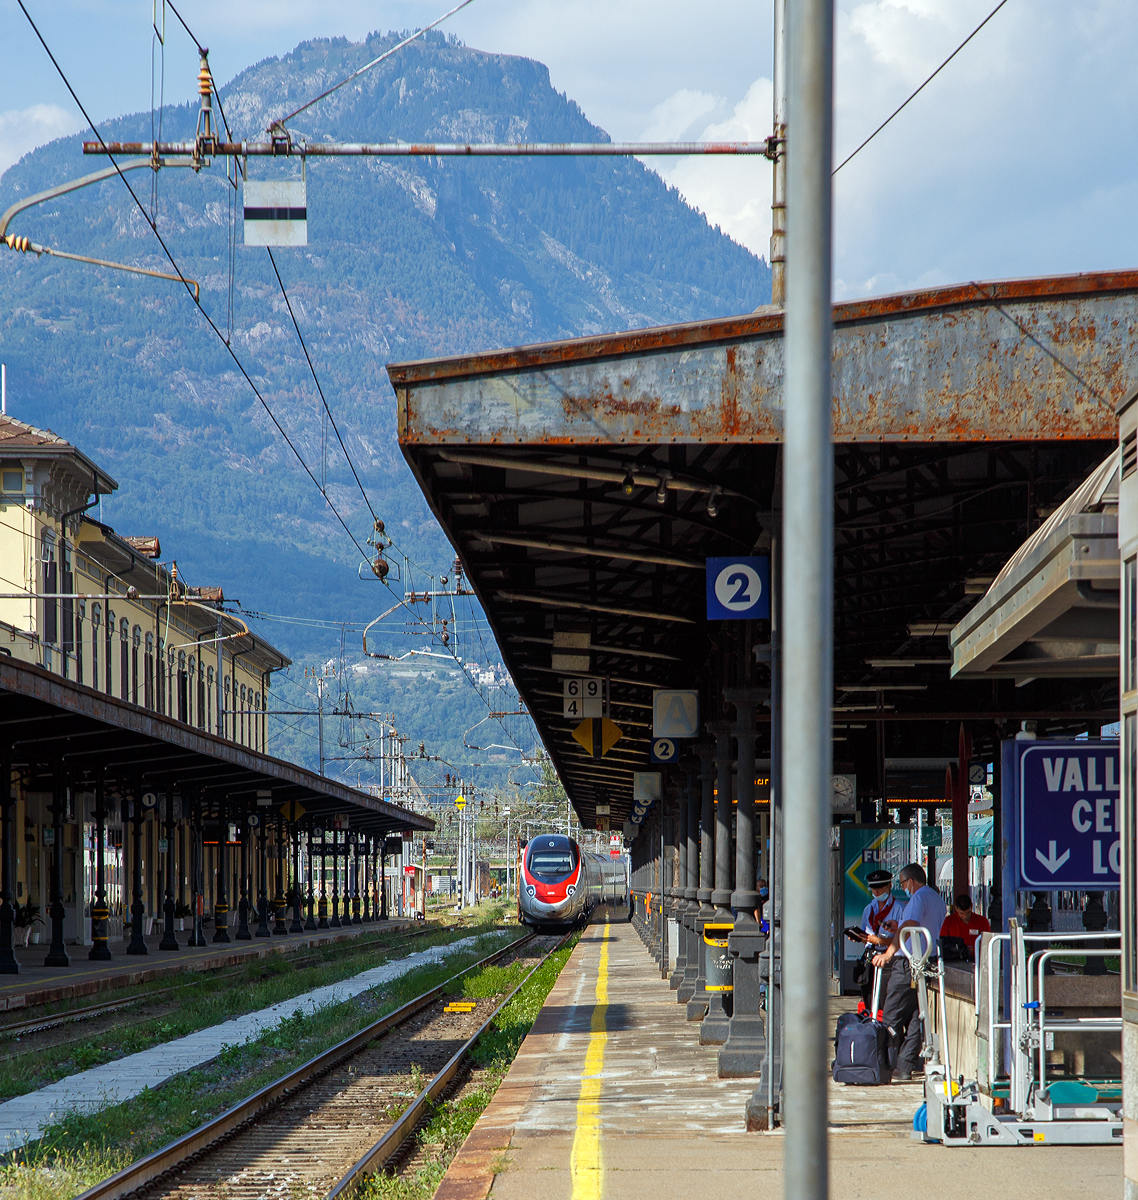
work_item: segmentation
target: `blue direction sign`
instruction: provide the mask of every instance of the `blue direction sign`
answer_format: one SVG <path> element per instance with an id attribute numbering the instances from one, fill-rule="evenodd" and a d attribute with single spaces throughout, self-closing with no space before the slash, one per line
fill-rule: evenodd
<path id="1" fill-rule="evenodd" d="M 1119 751 L 1117 742 L 1061 741 L 1016 742 L 1017 872 L 1021 888 L 1106 890 L 1119 888 L 1121 869 L 1121 835 Z"/>
<path id="2" fill-rule="evenodd" d="M 706 600 L 708 620 L 726 620 L 770 618 L 769 588 L 770 584 L 769 558 L 764 556 L 739 556 L 735 557 L 712 557 L 706 559 Z"/>

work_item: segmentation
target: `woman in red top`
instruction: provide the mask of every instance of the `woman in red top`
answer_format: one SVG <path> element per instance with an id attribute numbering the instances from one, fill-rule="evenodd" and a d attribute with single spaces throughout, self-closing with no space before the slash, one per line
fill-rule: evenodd
<path id="1" fill-rule="evenodd" d="M 953 907 L 945 918 L 940 931 L 941 938 L 954 937 L 963 939 L 970 955 L 974 953 L 975 942 L 982 933 L 991 931 L 990 923 L 986 918 L 974 912 L 969 895 L 963 894 L 956 897 L 953 902 Z"/>

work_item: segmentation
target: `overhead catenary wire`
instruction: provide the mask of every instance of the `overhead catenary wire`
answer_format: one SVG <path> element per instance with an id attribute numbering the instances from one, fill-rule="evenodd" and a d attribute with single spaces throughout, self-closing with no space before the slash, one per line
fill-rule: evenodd
<path id="1" fill-rule="evenodd" d="M 831 172 L 834 176 L 846 165 L 898 115 L 960 52 L 992 19 L 1005 5 L 1009 0 L 1000 0 L 992 10 L 952 52 L 919 86 Z"/>
<path id="2" fill-rule="evenodd" d="M 309 477 L 321 492 L 329 508 L 354 545 L 364 561 L 370 561 L 368 556 L 316 478 L 256 385 L 234 350 L 192 290 L 193 284 L 185 276 L 154 222 L 150 218 L 144 206 L 117 162 L 112 157 L 111 162 L 139 211 L 143 216 L 193 302 L 229 355 L 274 425 Z M 66 75 L 27 9 L 23 0 L 17 0 L 18 5 L 84 118 L 102 146 L 106 146 L 105 139 L 90 117 Z"/>
<path id="3" fill-rule="evenodd" d="M 374 521 L 378 519 L 333 415 L 316 372 L 306 343 L 298 323 L 289 297 L 273 255 L 271 247 L 265 247 L 288 312 L 298 338 L 315 385 L 326 413 L 362 496 Z"/>

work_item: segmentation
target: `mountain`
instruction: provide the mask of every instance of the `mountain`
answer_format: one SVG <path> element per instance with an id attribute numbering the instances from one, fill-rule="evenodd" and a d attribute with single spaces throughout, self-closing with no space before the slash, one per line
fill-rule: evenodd
<path id="1" fill-rule="evenodd" d="M 399 454 L 387 362 L 750 311 L 769 299 L 769 269 L 634 159 L 565 160 L 314 160 L 307 166 L 308 247 L 275 251 L 277 264 L 327 398 L 374 510 L 418 572 L 445 572 L 451 553 Z M 101 506 L 103 519 L 125 534 L 156 534 L 193 583 L 220 584 L 252 609 L 334 625 L 276 623 L 262 630 L 298 660 L 311 661 L 336 649 L 345 623 L 368 621 L 395 601 L 387 587 L 358 576 L 359 556 L 248 384 L 179 285 L 54 259 L 0 251 L 0 355 L 8 364 L 10 413 L 64 435 L 116 476 L 121 489 Z M 372 518 L 328 424 L 266 252 L 241 245 L 240 209 L 220 161 L 205 170 L 134 171 L 128 177 L 185 274 L 200 282 L 203 302 L 273 412 L 362 545 Z M 309 140 L 607 141 L 536 61 L 479 51 L 430 33 L 289 123 Z M 234 138 L 257 138 L 268 124 L 391 46 L 403 35 L 372 35 L 364 43 L 319 39 L 249 68 L 219 91 Z M 56 249 L 170 271 L 154 233 L 117 178 L 17 215 L 9 230 Z M 89 172 L 104 162 L 81 155 L 82 137 L 62 139 L 33 151 L 0 177 L 0 211 L 12 201 Z M 198 110 L 190 105 L 120 117 L 100 127 L 107 140 L 148 140 L 159 116 L 165 139 L 192 139 Z M 298 173 L 295 161 L 250 160 L 248 178 L 276 178 Z"/>

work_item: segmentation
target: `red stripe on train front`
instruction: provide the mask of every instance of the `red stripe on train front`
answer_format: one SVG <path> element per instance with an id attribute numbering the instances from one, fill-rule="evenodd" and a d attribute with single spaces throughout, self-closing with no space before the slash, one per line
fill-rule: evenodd
<path id="1" fill-rule="evenodd" d="M 546 885 L 533 878 L 523 860 L 523 872 L 526 883 L 534 887 L 535 891 L 535 898 L 545 903 L 553 904 L 565 901 L 568 897 L 568 890 L 571 886 L 576 891 L 581 873 L 582 861 L 580 861 L 572 877 L 552 885 Z"/>

